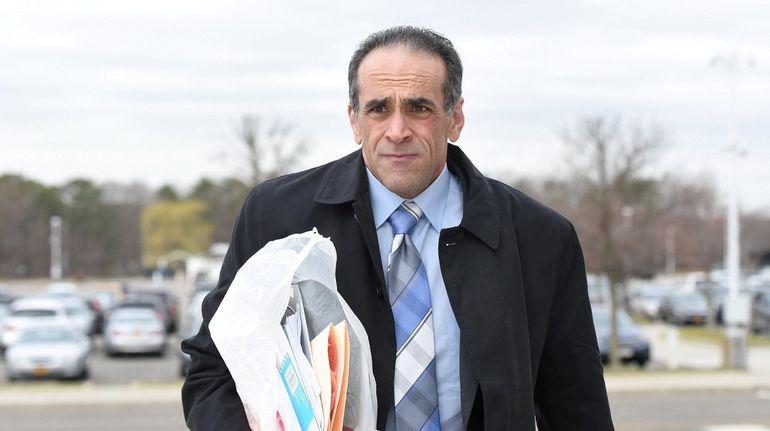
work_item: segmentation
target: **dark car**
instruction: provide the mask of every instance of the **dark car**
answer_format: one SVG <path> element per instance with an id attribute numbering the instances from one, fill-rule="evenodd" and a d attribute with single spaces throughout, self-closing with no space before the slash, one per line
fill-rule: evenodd
<path id="1" fill-rule="evenodd" d="M 660 316 L 663 321 L 677 325 L 692 324 L 701 325 L 707 323 L 709 312 L 709 307 L 706 298 L 701 294 L 697 292 L 675 292 L 665 298 L 661 304 L 660 311 Z"/>
<path id="2" fill-rule="evenodd" d="M 758 291 L 754 296 L 752 302 L 752 311 L 751 328 L 754 333 L 762 333 L 770 335 L 770 289 L 766 290 Z"/>
<path id="3" fill-rule="evenodd" d="M 648 362 L 650 358 L 650 344 L 640 329 L 625 311 L 619 309 L 617 313 L 619 354 L 623 363 L 628 363 L 632 362 L 636 363 L 641 367 L 645 366 Z M 596 329 L 597 339 L 601 356 L 603 363 L 607 363 L 609 358 L 611 326 L 610 313 L 608 309 L 603 307 L 592 308 L 594 324 Z"/>
<path id="4" fill-rule="evenodd" d="M 171 332 L 175 327 L 175 322 L 174 317 L 170 315 L 164 303 L 159 297 L 142 293 L 130 293 L 124 297 L 124 298 L 110 313 L 111 316 L 115 311 L 128 308 L 146 308 L 154 310 L 161 318 L 164 323 L 167 332 Z M 105 320 L 109 320 L 108 316 Z"/>
<path id="5" fill-rule="evenodd" d="M 175 295 L 170 292 L 166 289 L 158 288 L 146 288 L 139 290 L 139 289 L 131 291 L 130 296 L 138 297 L 154 297 L 160 300 L 165 310 L 164 316 L 165 315 L 167 330 L 170 332 L 176 332 L 179 312 L 179 305 L 178 300 Z"/>

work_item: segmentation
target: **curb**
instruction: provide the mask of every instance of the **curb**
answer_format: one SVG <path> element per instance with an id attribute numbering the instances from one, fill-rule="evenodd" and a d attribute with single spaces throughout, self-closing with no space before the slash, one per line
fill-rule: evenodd
<path id="1" fill-rule="evenodd" d="M 115 386 L 99 386 L 86 384 L 81 386 L 67 387 L 40 387 L 28 386 L 16 388 L 0 387 L 0 407 L 35 406 L 95 405 L 145 404 L 168 403 L 177 403 L 181 405 L 181 384 L 177 387 L 157 387 L 134 384 Z"/>

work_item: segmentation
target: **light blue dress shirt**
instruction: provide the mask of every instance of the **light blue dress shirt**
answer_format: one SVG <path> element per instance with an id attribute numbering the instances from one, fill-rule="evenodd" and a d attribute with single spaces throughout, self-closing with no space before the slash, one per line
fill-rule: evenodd
<path id="1" fill-rule="evenodd" d="M 463 210 L 463 192 L 458 180 L 450 174 L 445 164 L 441 173 L 428 188 L 412 200 L 418 204 L 424 214 L 416 226 L 411 236 L 413 242 L 418 249 L 427 273 L 431 296 L 433 316 L 438 398 L 441 427 L 442 431 L 462 430 L 459 364 L 460 332 L 449 301 L 440 268 L 438 252 L 438 242 L 441 229 L 458 226 L 462 220 Z M 393 238 L 391 225 L 385 221 L 405 200 L 389 190 L 367 169 L 367 173 L 375 225 L 384 274 L 387 269 L 387 261 Z M 391 405 L 386 431 L 395 431 L 394 410 Z"/>

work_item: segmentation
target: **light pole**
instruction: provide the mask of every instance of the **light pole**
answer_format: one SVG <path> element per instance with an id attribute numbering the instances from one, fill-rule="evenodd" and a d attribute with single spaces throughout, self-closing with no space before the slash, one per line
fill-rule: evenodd
<path id="1" fill-rule="evenodd" d="M 62 276 L 62 255 L 61 232 L 62 221 L 60 216 L 52 216 L 49 220 L 51 233 L 50 238 L 51 259 L 50 268 L 50 278 L 53 280 L 59 280 Z"/>
<path id="2" fill-rule="evenodd" d="M 747 350 L 747 331 L 750 315 L 750 305 L 749 298 L 745 295 L 741 296 L 739 292 L 740 276 L 740 230 L 739 207 L 736 174 L 737 160 L 745 152 L 739 147 L 736 120 L 737 98 L 736 84 L 738 69 L 743 65 L 751 67 L 753 63 L 753 59 L 744 59 L 734 50 L 728 55 L 714 57 L 711 61 L 712 66 L 724 66 L 728 73 L 729 93 L 728 120 L 728 144 L 726 150 L 730 154 L 728 203 L 726 218 L 726 237 L 725 264 L 728 274 L 728 294 L 723 307 L 723 317 L 726 325 L 727 345 L 726 365 L 728 368 L 743 369 L 747 368 L 748 357 Z"/>
<path id="3" fill-rule="evenodd" d="M 676 227 L 672 224 L 667 224 L 665 231 L 665 263 L 666 273 L 670 275 L 676 273 Z"/>

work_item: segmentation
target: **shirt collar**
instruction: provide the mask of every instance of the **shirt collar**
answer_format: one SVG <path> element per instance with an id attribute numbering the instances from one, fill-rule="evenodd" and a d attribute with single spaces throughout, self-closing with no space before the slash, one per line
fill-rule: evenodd
<path id="1" fill-rule="evenodd" d="M 450 175 L 446 163 L 439 175 L 425 190 L 412 200 L 418 205 L 427 219 L 436 231 L 442 230 L 443 216 L 450 185 Z M 406 200 L 389 190 L 366 168 L 375 226 L 378 230 L 390 215 Z"/>

